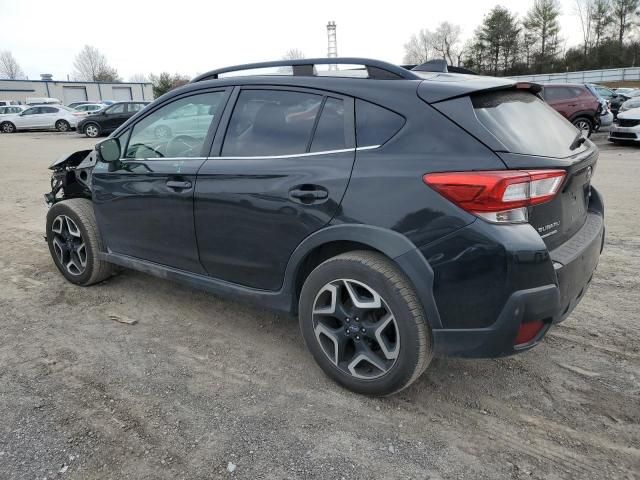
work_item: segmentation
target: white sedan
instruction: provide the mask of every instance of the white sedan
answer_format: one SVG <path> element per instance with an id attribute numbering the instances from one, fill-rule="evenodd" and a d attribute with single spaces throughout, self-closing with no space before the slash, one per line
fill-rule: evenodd
<path id="1" fill-rule="evenodd" d="M 640 108 L 635 108 L 619 113 L 617 123 L 610 128 L 608 140 L 612 142 L 629 141 L 640 142 Z"/>
<path id="2" fill-rule="evenodd" d="M 30 107 L 18 114 L 14 114 L 0 117 L 0 131 L 4 133 L 12 133 L 19 130 L 44 129 L 54 129 L 61 132 L 66 132 L 76 127 L 78 117 L 74 116 L 73 110 L 61 105 L 41 105 Z"/>
<path id="3" fill-rule="evenodd" d="M 102 104 L 95 103 L 97 104 L 85 104 L 79 105 L 73 109 L 73 114 L 77 117 L 82 118 L 87 116 L 92 113 L 94 113 L 104 108 L 108 105 Z"/>

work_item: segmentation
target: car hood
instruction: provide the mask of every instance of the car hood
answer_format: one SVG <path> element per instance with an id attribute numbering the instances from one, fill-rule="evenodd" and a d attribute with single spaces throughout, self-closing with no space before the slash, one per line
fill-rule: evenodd
<path id="1" fill-rule="evenodd" d="M 640 120 L 640 106 L 639 108 L 635 108 L 627 110 L 618 114 L 618 118 L 620 119 L 633 120 Z"/>

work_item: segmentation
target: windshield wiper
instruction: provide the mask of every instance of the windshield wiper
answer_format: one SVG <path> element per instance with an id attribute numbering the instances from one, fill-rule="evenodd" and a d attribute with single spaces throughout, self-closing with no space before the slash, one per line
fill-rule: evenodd
<path id="1" fill-rule="evenodd" d="M 578 132 L 578 133 L 572 142 L 569 147 L 572 151 L 576 149 L 580 146 L 585 142 L 587 138 L 584 136 L 582 132 Z"/>

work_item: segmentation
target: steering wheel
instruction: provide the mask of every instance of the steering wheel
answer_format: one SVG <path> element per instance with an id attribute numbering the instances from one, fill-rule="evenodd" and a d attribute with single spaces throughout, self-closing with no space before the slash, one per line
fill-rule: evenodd
<path id="1" fill-rule="evenodd" d="M 172 157 L 191 156 L 191 155 L 195 149 L 200 147 L 202 143 L 201 141 L 188 135 L 178 135 L 167 142 L 166 147 L 166 157 Z"/>

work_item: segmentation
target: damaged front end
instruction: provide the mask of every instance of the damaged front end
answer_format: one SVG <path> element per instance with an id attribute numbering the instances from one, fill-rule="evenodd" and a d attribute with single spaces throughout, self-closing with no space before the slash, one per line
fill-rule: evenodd
<path id="1" fill-rule="evenodd" d="M 97 150 L 82 150 L 69 155 L 61 157 L 51 164 L 49 168 L 53 171 L 51 179 L 51 192 L 44 194 L 46 204 L 50 207 L 54 204 L 62 200 L 72 198 L 86 198 L 91 199 L 91 173 L 97 161 Z"/>

